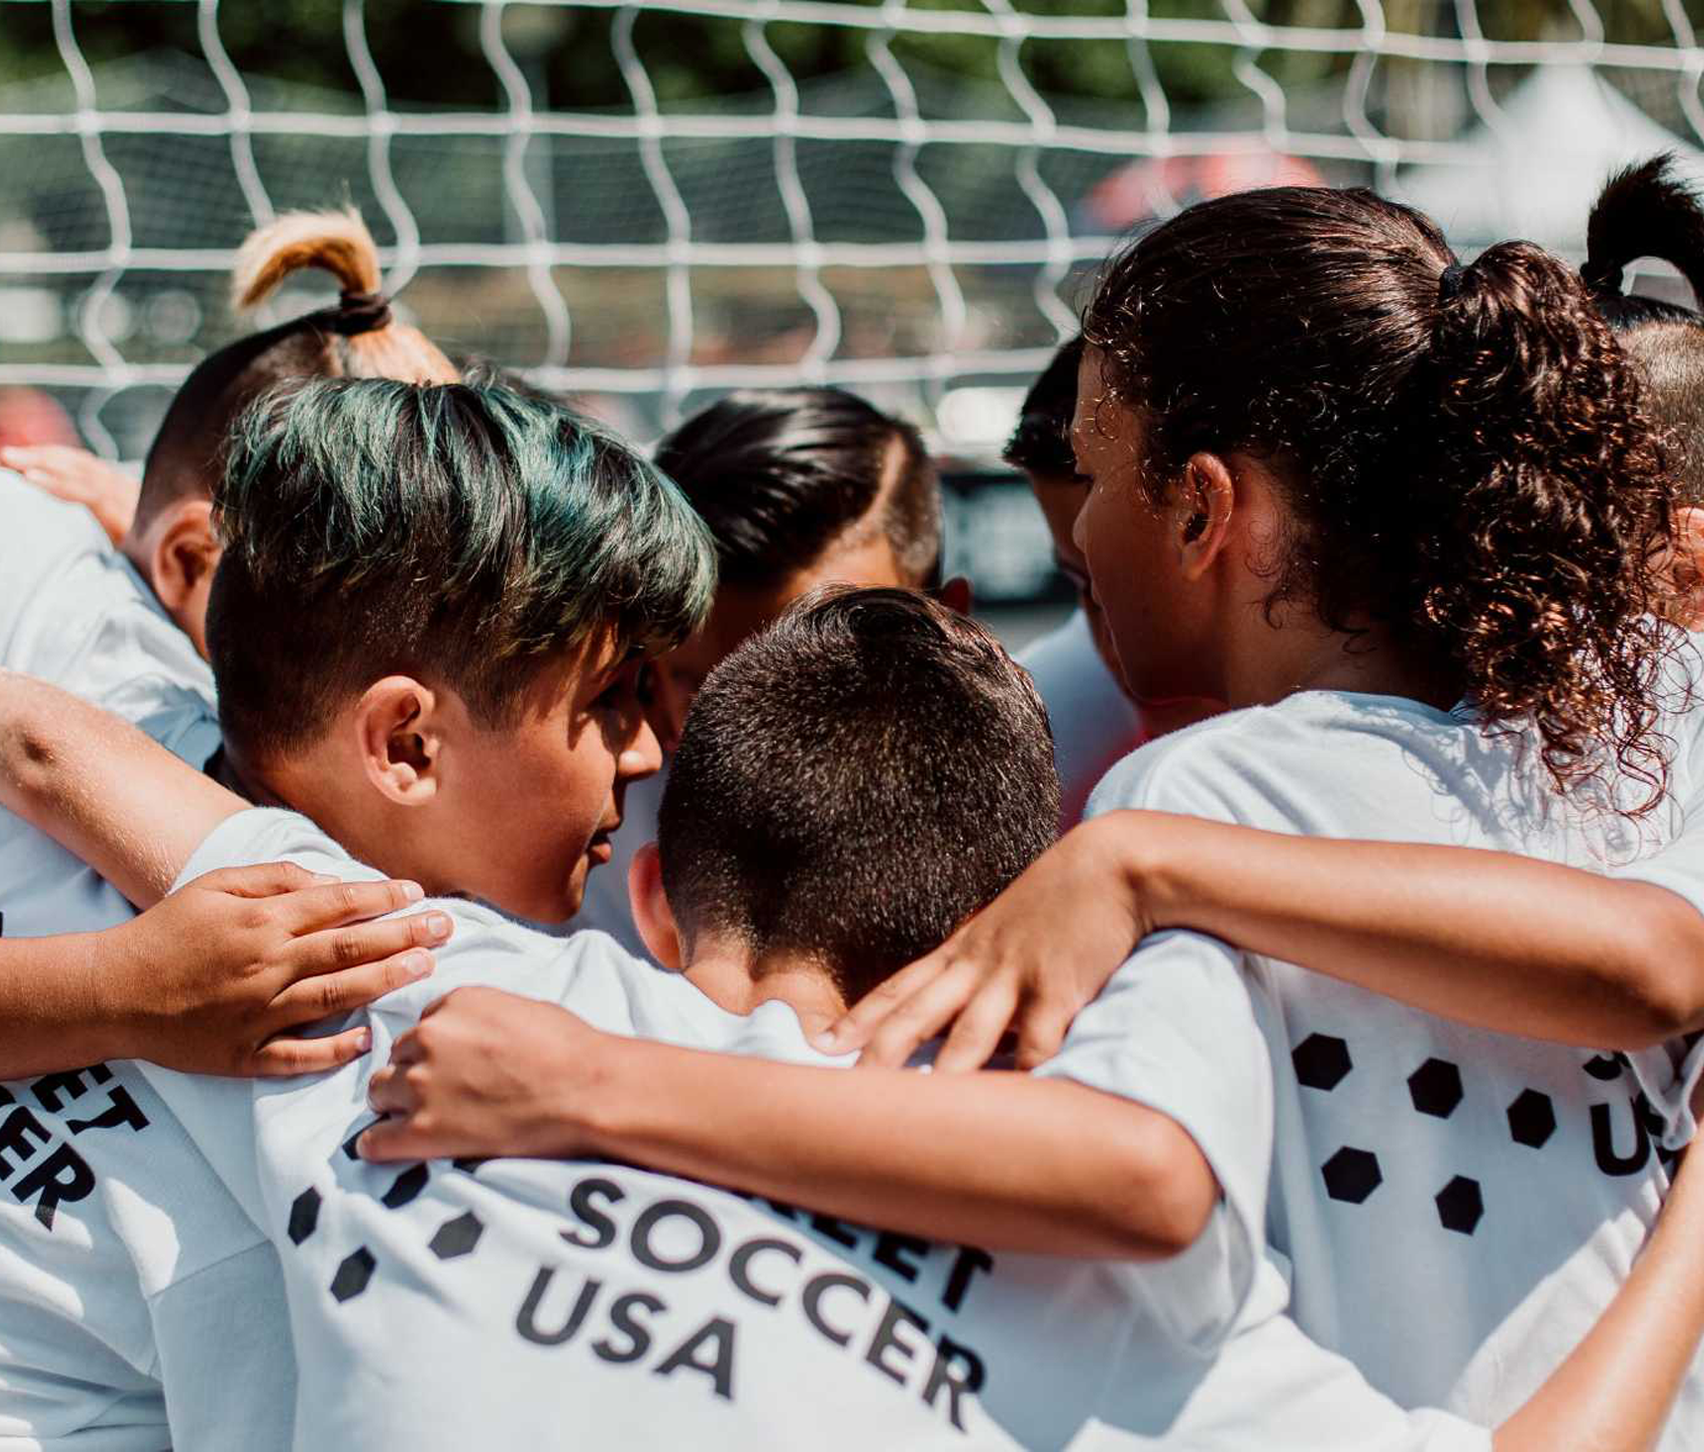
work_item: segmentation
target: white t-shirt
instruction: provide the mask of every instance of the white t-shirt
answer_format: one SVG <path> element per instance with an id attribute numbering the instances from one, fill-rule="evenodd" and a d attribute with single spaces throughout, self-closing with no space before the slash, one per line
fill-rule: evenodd
<path id="1" fill-rule="evenodd" d="M 365 1084 L 427 1004 L 453 987 L 484 982 L 566 1005 L 603 1030 L 818 1064 L 789 1008 L 773 1002 L 746 1020 L 719 1010 L 682 978 L 633 959 L 597 932 L 552 940 L 466 902 L 441 903 L 458 921 L 433 977 L 389 996 L 364 1013 L 374 1033 L 373 1054 L 324 1078 L 249 1085 L 155 1075 L 206 1137 L 214 1162 L 241 1180 L 281 1252 L 301 1369 L 297 1446 L 527 1447 L 902 1448 L 943 1446 L 1272 1448 L 1489 1447 L 1485 1432 L 1439 1414 L 1406 1415 L 1282 1319 L 1283 1281 L 1269 1266 L 1245 1301 L 1240 1328 L 1217 1361 L 1177 1339 L 1172 1330 L 1193 1286 L 1223 1279 L 1224 1211 L 1190 1252 L 1154 1267 L 999 1254 L 874 1230 L 616 1164 L 504 1160 L 373 1167 L 353 1157 L 352 1138 L 372 1120 Z M 371 876 L 299 815 L 253 810 L 231 818 L 204 842 L 183 875 L 251 861 L 286 859 L 348 879 Z"/>
<path id="2" fill-rule="evenodd" d="M 199 770 L 218 747 L 220 739 L 211 671 L 126 558 L 115 549 L 85 508 L 52 498 L 9 472 L 0 475 L 0 666 L 52 682 L 131 721 Z M 3 930 L 12 937 L 108 927 L 128 918 L 132 910 L 92 869 L 11 815 L 0 810 L 0 884 L 4 884 Z"/>
<path id="3" fill-rule="evenodd" d="M 1621 869 L 1620 875 L 1655 883 L 1680 894 L 1704 913 L 1704 698 L 1704 635 L 1690 634 L 1667 664 L 1665 678 L 1668 695 L 1664 729 L 1674 745 L 1670 771 L 1670 802 L 1661 811 L 1664 827 L 1672 829 L 1673 839 L 1663 849 Z"/>
<path id="4" fill-rule="evenodd" d="M 1096 650 L 1088 618 L 1079 608 L 1059 627 L 1029 644 L 1017 659 L 1028 670 L 1048 711 L 1054 739 L 1056 763 L 1061 783 L 1062 827 L 1075 826 L 1096 783 L 1143 735 L 1140 717 Z"/>
<path id="5" fill-rule="evenodd" d="M 133 1065 L 118 1063 L 0 1085 L 0 1206 L 0 1448 L 74 1447 L 92 1452 L 139 1452 L 282 1448 L 288 1445 L 293 1382 L 288 1339 L 256 1307 L 282 1294 L 276 1256 Z M 211 678 L 204 663 L 83 509 L 51 499 L 10 474 L 0 479 L 0 665 L 38 675 L 124 715 L 198 768 L 218 745 Z M 0 810 L 0 911 L 11 936 L 104 929 L 132 916 L 130 905 L 91 870 L 18 819 Z"/>
<path id="6" fill-rule="evenodd" d="M 1680 1112 L 1689 1086 L 1678 1047 L 1617 1057 L 1472 1029 L 1283 962 L 1245 954 L 1241 963 L 1269 1049 L 1276 1128 L 1268 1221 L 1270 1242 L 1292 1265 L 1292 1315 L 1313 1339 L 1352 1358 L 1373 1384 L 1406 1406 L 1441 1405 L 1488 1425 L 1502 1419 L 1531 1394 L 1588 1331 L 1625 1277 L 1664 1198 L 1671 1156 L 1690 1124 Z M 1141 748 L 1112 772 L 1091 800 L 1091 814 L 1126 806 L 1180 812 L 1297 834 L 1480 846 L 1591 867 L 1620 828 L 1562 811 L 1516 748 L 1487 738 L 1466 719 L 1391 697 L 1312 692 L 1203 723 Z M 1115 1092 L 1154 1036 L 1194 1032 L 1209 1052 L 1229 995 L 1164 1005 L 1166 1023 L 1154 1022 L 1152 1001 L 1126 988 L 1152 957 L 1219 972 L 1227 950 L 1195 934 L 1171 934 L 1136 954 L 1066 1042 L 1067 1060 L 1083 1040 L 1103 1045 L 1098 1073 L 1077 1076 Z M 1663 1447 L 1695 1447 L 1704 1425 L 1704 1393 L 1696 1370 L 1682 1392 Z M 1226 1042 L 1222 1073 L 1246 1074 L 1240 1038 Z"/>

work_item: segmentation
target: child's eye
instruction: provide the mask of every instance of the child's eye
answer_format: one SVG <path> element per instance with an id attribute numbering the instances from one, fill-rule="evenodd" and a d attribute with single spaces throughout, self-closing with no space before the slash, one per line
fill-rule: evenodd
<path id="1" fill-rule="evenodd" d="M 644 699 L 642 682 L 648 669 L 643 663 L 634 662 L 620 670 L 607 687 L 592 702 L 592 709 L 602 711 L 626 711 L 635 703 Z"/>

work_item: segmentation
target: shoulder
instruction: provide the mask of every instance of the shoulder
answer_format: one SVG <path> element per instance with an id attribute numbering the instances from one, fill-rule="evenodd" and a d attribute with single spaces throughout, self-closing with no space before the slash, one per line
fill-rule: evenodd
<path id="1" fill-rule="evenodd" d="M 5 649 L 0 664 L 51 678 L 78 645 L 83 634 L 76 623 L 87 619 L 86 576 L 112 548 L 86 509 L 50 497 L 9 471 L 0 470 L 0 517 L 6 524 L 0 535 L 0 642 Z"/>
<path id="2" fill-rule="evenodd" d="M 330 877 L 348 881 L 376 880 L 384 875 L 357 861 L 307 817 L 292 811 L 270 808 L 249 808 L 229 816 L 205 837 L 180 873 L 175 886 L 181 886 L 196 877 L 221 868 L 287 861 Z"/>
<path id="3" fill-rule="evenodd" d="M 210 667 L 155 597 L 152 589 L 123 554 L 110 550 L 81 572 L 82 618 L 87 642 L 61 684 L 142 725 L 153 715 L 191 702 L 209 716 L 214 713 L 215 689 Z"/>
<path id="4" fill-rule="evenodd" d="M 94 517 L 82 506 L 61 500 L 28 483 L 14 471 L 0 468 L 0 506 L 8 522 L 8 529 L 0 540 L 0 558 L 27 550 L 33 556 L 38 549 L 108 549 L 110 544 Z"/>
<path id="5" fill-rule="evenodd" d="M 1211 796 L 1217 778 L 1250 742 L 1261 735 L 1271 708 L 1250 708 L 1230 711 L 1145 743 L 1111 767 L 1091 795 L 1085 815 L 1092 816 L 1117 809 L 1188 810 L 1182 803 L 1205 791 Z"/>
<path id="6" fill-rule="evenodd" d="M 1467 718 L 1399 698 L 1305 691 L 1271 706 L 1230 711 L 1144 745 L 1111 770 L 1090 800 L 1090 815 L 1123 808 L 1176 812 L 1284 830 L 1350 835 L 1427 797 L 1493 798 L 1507 773 L 1513 753 L 1488 741 Z"/>

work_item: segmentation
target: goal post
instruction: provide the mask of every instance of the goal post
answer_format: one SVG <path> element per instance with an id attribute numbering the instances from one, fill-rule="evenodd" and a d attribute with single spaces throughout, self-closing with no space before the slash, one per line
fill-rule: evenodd
<path id="1" fill-rule="evenodd" d="M 1610 166 L 1663 148 L 1704 159 L 1703 53 L 1682 1 L 1570 0 L 1566 7 L 1515 0 L 1052 0 L 538 0 L 414 0 L 406 27 L 374 0 L 281 6 L 277 36 L 254 35 L 257 0 L 0 0 L 0 386 L 34 386 L 62 401 L 94 448 L 136 458 L 173 387 L 201 353 L 236 333 L 224 292 L 236 242 L 281 209 L 353 201 L 369 220 L 401 307 L 447 349 L 480 354 L 590 402 L 639 437 L 652 437 L 706 397 L 731 387 L 826 381 L 853 387 L 924 422 L 942 452 L 985 461 L 1019 393 L 1073 326 L 1081 280 L 1127 231 L 1212 192 L 1292 180 L 1368 185 L 1424 203 L 1468 250 L 1507 234 L 1577 249 L 1590 197 Z M 483 105 L 407 96 L 397 37 L 411 29 L 487 90 Z M 323 283 L 304 278 L 271 306 L 276 317 L 326 299 Z M 337 62 L 310 79 L 282 58 L 308 44 Z M 709 91 L 698 62 L 739 85 Z M 575 75 L 609 88 L 582 105 Z"/>

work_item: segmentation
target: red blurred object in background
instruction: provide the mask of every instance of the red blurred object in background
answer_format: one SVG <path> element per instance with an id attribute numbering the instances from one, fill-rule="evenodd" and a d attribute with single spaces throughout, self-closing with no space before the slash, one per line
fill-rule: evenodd
<path id="1" fill-rule="evenodd" d="M 1197 201 L 1263 187 L 1325 185 L 1325 178 L 1310 161 L 1271 150 L 1157 158 L 1128 164 L 1103 179 L 1089 193 L 1083 204 L 1090 222 L 1101 231 L 1120 232 L 1140 221 L 1164 218 Z"/>
<path id="2" fill-rule="evenodd" d="M 50 395 L 31 387 L 0 387 L 0 447 L 48 445 L 78 446 L 81 442 L 69 414 Z"/>

